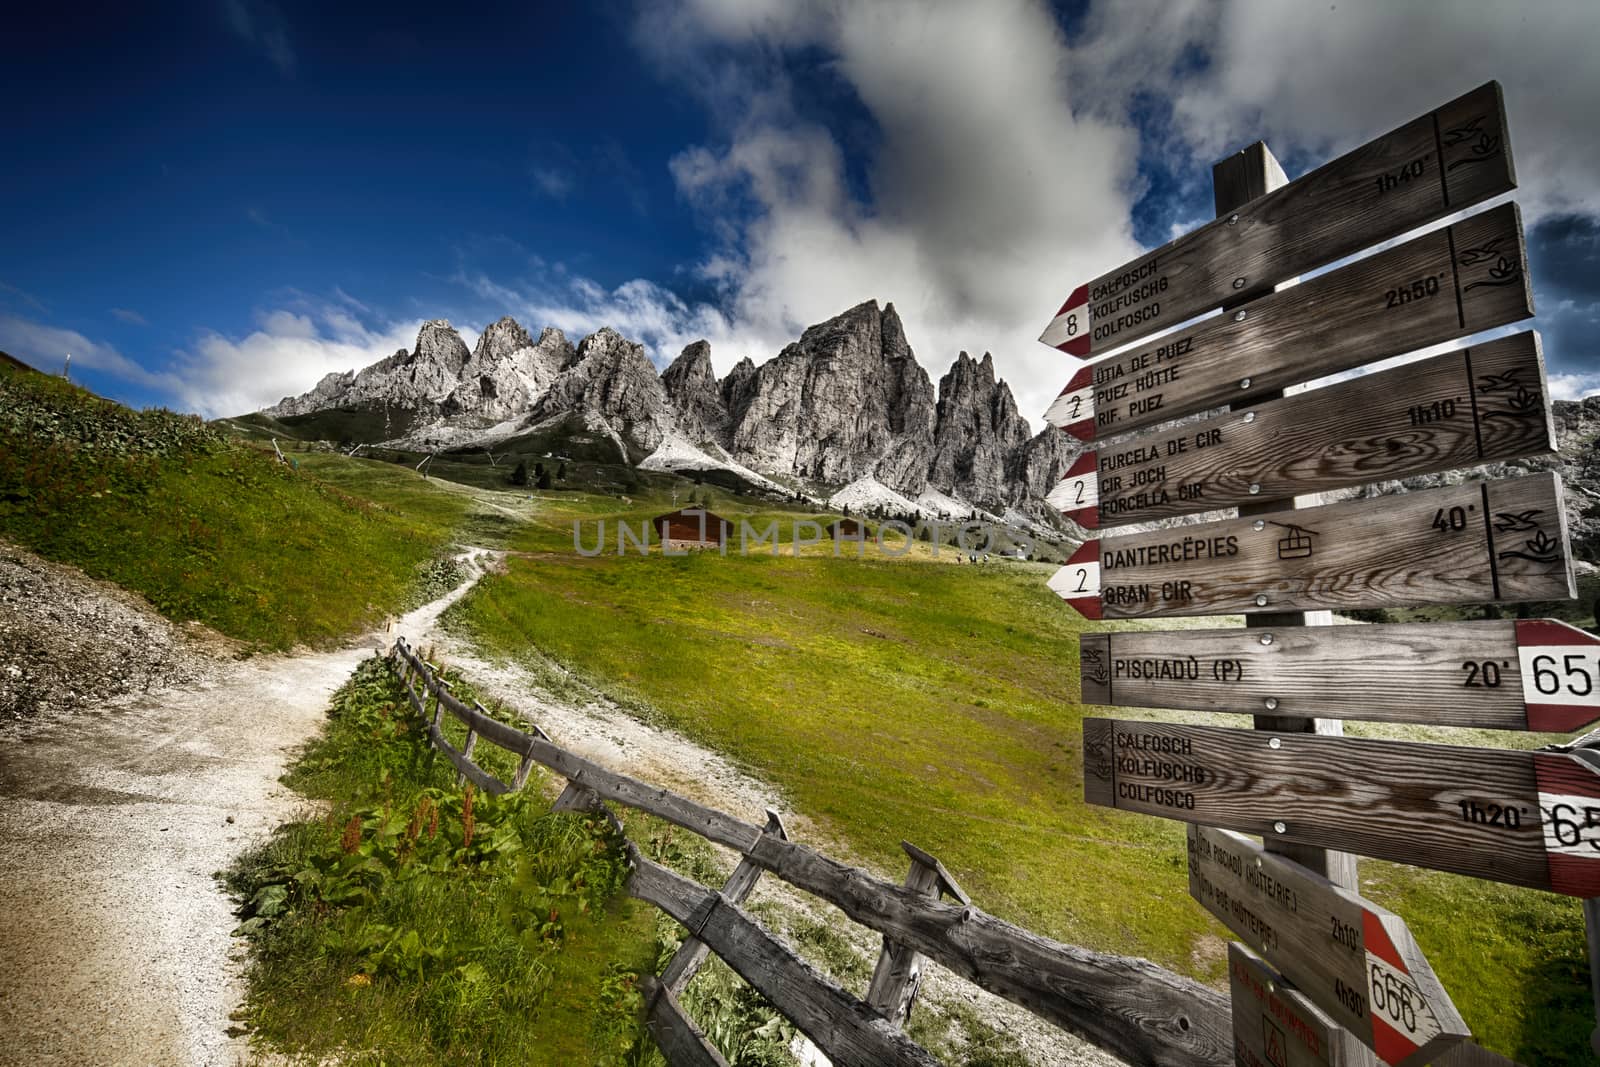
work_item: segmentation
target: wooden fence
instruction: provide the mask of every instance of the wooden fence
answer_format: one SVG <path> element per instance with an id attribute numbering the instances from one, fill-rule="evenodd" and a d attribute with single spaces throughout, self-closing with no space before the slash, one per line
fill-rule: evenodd
<path id="1" fill-rule="evenodd" d="M 458 778 L 496 795 L 523 787 L 535 763 L 567 779 L 556 808 L 597 810 L 614 819 L 604 800 L 647 812 L 741 853 L 742 860 L 721 891 L 700 885 L 628 848 L 633 868 L 626 891 L 672 915 L 690 934 L 659 978 L 646 981 L 647 1025 L 673 1067 L 726 1064 L 677 1000 L 708 952 L 714 952 L 800 1030 L 838 1067 L 934 1067 L 938 1060 L 902 1033 L 928 959 L 1132 1064 L 1224 1067 L 1235 1062 L 1227 996 L 1142 959 L 1099 953 L 1049 940 L 994 917 L 975 906 L 936 858 L 906 842 L 910 870 L 904 885 L 894 885 L 789 840 L 775 812 L 762 827 L 607 769 L 558 746 L 534 725 L 526 733 L 457 698 L 446 680 L 400 638 L 389 656 L 432 743 L 458 770 Z M 765 871 L 825 901 L 883 937 L 883 947 L 865 1000 L 858 999 L 823 975 L 762 928 L 739 906 Z M 475 745 L 486 740 L 521 759 L 510 784 L 494 777 L 472 760 Z M 458 750 L 439 728 L 446 712 L 466 726 L 466 742 Z"/>

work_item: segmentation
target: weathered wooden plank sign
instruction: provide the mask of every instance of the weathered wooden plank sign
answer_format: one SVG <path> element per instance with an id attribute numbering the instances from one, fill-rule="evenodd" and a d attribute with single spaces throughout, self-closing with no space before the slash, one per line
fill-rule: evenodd
<path id="1" fill-rule="evenodd" d="M 1522 320 L 1534 314 L 1523 236 L 1516 204 L 1506 204 L 1253 302 L 1228 314 L 1206 319 L 1148 344 L 1079 369 L 1046 412 L 1045 420 L 1089 442 L 1187 415 L 1257 392 L 1272 390 Z"/>
<path id="2" fill-rule="evenodd" d="M 1562 753 L 1518 751 L 1092 718 L 1084 721 L 1085 797 L 1091 803 L 1582 897 L 1600 896 L 1600 774 L 1577 756 Z"/>
<path id="3" fill-rule="evenodd" d="M 1100 705 L 1282 715 L 1565 733 L 1600 720 L 1600 638 L 1555 620 L 1496 620 L 1479 622 L 1391 625 L 1086 633 L 1079 636 L 1083 702 Z"/>
<path id="4" fill-rule="evenodd" d="M 1232 213 L 1074 289 L 1041 336 L 1043 342 L 1082 359 L 1104 353 L 1251 292 L 1328 263 L 1516 187 L 1499 84 L 1491 82 L 1335 160 Z"/>
<path id="5" fill-rule="evenodd" d="M 1243 1067 L 1375 1067 L 1377 1060 L 1373 1052 L 1333 1021 L 1266 964 L 1235 943 L 1229 943 L 1229 984 L 1236 1063 Z"/>
<path id="6" fill-rule="evenodd" d="M 1346 609 L 1392 605 L 1565 599 L 1575 596 L 1558 475 L 1542 474 L 1492 482 L 1472 482 L 1446 488 L 1086 541 L 1049 580 L 1049 587 L 1087 618 L 1111 618 L 1200 615 L 1312 609 Z"/>
<path id="7" fill-rule="evenodd" d="M 1306 1062 L 1343 1062 L 1326 1054 L 1348 1052 L 1340 1028 L 1390 1065 L 1424 1064 L 1471 1033 L 1437 979 L 1402 918 L 1292 862 L 1265 851 L 1259 843 L 1226 831 L 1190 826 L 1187 833 L 1189 893 L 1317 1006 L 1305 1012 L 1267 1013 L 1294 1042 L 1285 1044 L 1285 1052 L 1297 1045 L 1325 1058 Z M 1281 991 L 1268 989 L 1260 975 L 1270 973 L 1244 953 L 1230 954 L 1230 965 L 1243 961 L 1247 1005 L 1277 993 L 1287 1009 L 1293 1004 Z M 1234 1002 L 1237 1022 L 1240 999 L 1236 983 Z"/>
<path id="8" fill-rule="evenodd" d="M 1335 385 L 1128 440 L 1108 449 L 1085 452 L 1046 498 L 1067 517 L 1091 529 L 1268 500 L 1555 451 L 1555 433 L 1546 394 L 1544 369 L 1537 334 L 1528 332 Z"/>

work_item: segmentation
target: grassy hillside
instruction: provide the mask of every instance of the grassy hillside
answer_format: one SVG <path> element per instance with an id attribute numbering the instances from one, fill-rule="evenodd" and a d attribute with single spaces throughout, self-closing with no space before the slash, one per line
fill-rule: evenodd
<path id="1" fill-rule="evenodd" d="M 1063 940 L 1147 957 L 1212 982 L 1222 981 L 1226 933 L 1187 897 L 1181 824 L 1083 805 L 1080 718 L 1089 710 L 1077 705 L 1077 632 L 1084 623 L 1046 592 L 1046 567 L 1012 564 L 958 567 L 920 552 L 907 560 L 836 558 L 824 547 L 793 557 L 581 555 L 573 551 L 572 521 L 648 517 L 661 503 L 566 495 L 515 543 L 530 554 L 513 560 L 508 574 L 486 580 L 448 616 L 499 653 L 533 663 L 545 652 L 588 680 L 747 765 L 785 790 L 796 809 L 889 871 L 904 865 L 897 843 L 904 837 L 942 857 L 984 907 Z M 1575 900 L 1374 861 L 1362 862 L 1367 893 L 1405 915 L 1463 1013 L 1487 1045 L 1528 1062 L 1553 1062 L 1586 1056 L 1590 1010 L 1581 911 Z M 1471 743 L 1543 743 L 1527 736 L 1455 735 L 1411 729 L 1409 735 Z"/>
<path id="2" fill-rule="evenodd" d="M 257 1041 L 320 1062 L 466 1064 L 658 1064 L 638 1024 L 636 975 L 655 968 L 661 951 L 653 909 L 620 894 L 628 863 L 604 821 L 575 813 L 552 814 L 538 787 L 500 798 L 455 787 L 453 768 L 428 747 L 394 677 L 380 659 L 368 660 L 333 698 L 327 730 L 299 759 L 286 781 L 326 805 L 326 814 L 281 827 L 271 842 L 242 859 L 228 875 L 253 945 L 245 1016 Z"/>
<path id="3" fill-rule="evenodd" d="M 196 620 L 261 649 L 327 641 L 377 623 L 385 613 L 409 605 L 421 565 L 445 548 L 469 513 L 466 499 L 415 478 L 407 492 L 383 501 L 342 491 L 310 472 L 278 464 L 270 451 L 229 439 L 193 418 L 162 411 L 133 412 L 53 377 L 0 368 L 0 534 L 49 558 L 74 565 L 144 595 L 164 614 L 177 621 Z"/>

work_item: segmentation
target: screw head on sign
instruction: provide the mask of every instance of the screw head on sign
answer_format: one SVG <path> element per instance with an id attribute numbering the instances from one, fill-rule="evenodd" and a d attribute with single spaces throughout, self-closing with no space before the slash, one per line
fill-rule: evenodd
<path id="1" fill-rule="evenodd" d="M 1264 699 L 1264 705 L 1267 710 L 1276 710 L 1279 703 L 1275 697 L 1268 697 Z M 1274 737 L 1272 747 L 1278 747 L 1278 740 Z"/>
<path id="2" fill-rule="evenodd" d="M 1235 290 L 1242 289 L 1246 283 L 1246 278 L 1241 276 L 1234 279 L 1232 285 Z"/>
<path id="3" fill-rule="evenodd" d="M 1243 322 L 1247 317 L 1247 311 L 1242 309 L 1235 312 L 1233 318 L 1235 322 Z"/>
<path id="4" fill-rule="evenodd" d="M 1260 487 L 1259 483 L 1251 483 L 1248 488 L 1249 495 L 1257 495 L 1260 491 Z"/>
<path id="5" fill-rule="evenodd" d="M 1272 633 L 1261 634 L 1260 643 L 1263 645 L 1271 645 L 1274 639 Z"/>
<path id="6" fill-rule="evenodd" d="M 1279 834 L 1283 834 L 1287 832 L 1287 824 L 1281 821 L 1276 821 L 1273 825 L 1274 831 Z"/>
<path id="7" fill-rule="evenodd" d="M 1252 411 L 1245 414 L 1243 422 L 1252 423 L 1256 420 L 1256 412 Z"/>
<path id="8" fill-rule="evenodd" d="M 1264 530 L 1265 525 L 1265 521 L 1257 518 L 1252 525 L 1254 530 L 1259 531 Z"/>
<path id="9" fill-rule="evenodd" d="M 1268 601 L 1266 594 L 1257 594 L 1254 600 L 1255 605 L 1259 607 L 1263 607 L 1267 605 Z"/>
<path id="10" fill-rule="evenodd" d="M 1281 738 L 1274 737 L 1269 740 L 1269 747 L 1273 749 L 1277 749 L 1281 748 Z"/>
<path id="11" fill-rule="evenodd" d="M 1240 216 L 1236 213 L 1230 216 L 1228 220 L 1228 225 L 1235 225 L 1238 223 Z"/>
<path id="12" fill-rule="evenodd" d="M 1252 379 L 1247 377 L 1240 380 L 1239 387 L 1242 389 L 1248 389 L 1252 383 Z"/>

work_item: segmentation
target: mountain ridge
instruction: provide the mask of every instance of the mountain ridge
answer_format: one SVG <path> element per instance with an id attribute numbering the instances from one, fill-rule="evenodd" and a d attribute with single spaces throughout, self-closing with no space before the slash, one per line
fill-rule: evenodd
<path id="1" fill-rule="evenodd" d="M 947 499 L 998 515 L 1015 511 L 1031 521 L 1061 525 L 1043 498 L 1081 450 L 1081 444 L 1048 426 L 1031 436 L 1007 383 L 995 375 L 992 355 L 959 354 L 936 387 L 915 355 L 893 304 L 868 300 L 809 328 L 759 367 L 746 356 L 718 380 L 706 340 L 692 342 L 659 373 L 641 345 L 606 325 L 573 345 L 559 329 L 545 328 L 536 340 L 509 315 L 486 327 L 471 353 L 447 319 L 428 320 L 420 329 L 416 345 L 358 370 L 329 374 L 303 395 L 285 397 L 262 413 L 281 418 L 340 408 L 384 409 L 387 430 L 392 410 L 403 414 L 393 439 L 423 445 L 458 447 L 486 443 L 574 413 L 599 421 L 635 464 L 653 459 L 649 469 L 702 469 L 706 462 L 836 490 L 867 478 L 908 499 Z"/>

